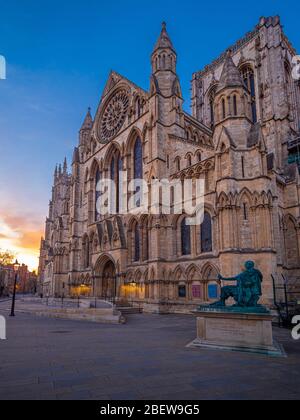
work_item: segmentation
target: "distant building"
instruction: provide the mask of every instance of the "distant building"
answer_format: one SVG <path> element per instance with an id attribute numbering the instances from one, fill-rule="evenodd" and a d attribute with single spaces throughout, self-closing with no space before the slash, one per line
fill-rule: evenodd
<path id="1" fill-rule="evenodd" d="M 9 295 L 10 281 L 12 277 L 12 273 L 11 270 L 8 270 L 3 267 L 0 267 L 0 298 L 3 297 L 4 297 Z"/>
<path id="2" fill-rule="evenodd" d="M 218 298 L 220 288 L 219 273 L 228 276 L 240 272 L 245 260 L 254 260 L 264 275 L 263 302 L 267 304 L 272 302 L 271 273 L 281 273 L 299 280 L 300 273 L 300 215 L 299 211 L 300 183 L 299 173 L 300 159 L 300 99 L 299 82 L 292 79 L 292 61 L 296 53 L 283 31 L 279 17 L 261 18 L 255 28 L 212 63 L 192 76 L 192 115 L 184 112 L 180 82 L 177 73 L 177 54 L 164 25 L 151 57 L 150 88 L 147 92 L 116 72 L 110 74 L 94 118 L 89 110 L 79 133 L 79 143 L 73 153 L 72 174 L 68 173 L 67 163 L 56 169 L 44 238 L 41 242 L 39 276 L 44 296 L 96 296 L 134 301 L 144 306 L 144 311 L 188 311 L 201 302 L 211 302 Z M 186 215 L 148 215 L 136 216 L 118 214 L 124 185 L 120 185 L 119 174 L 120 169 L 128 171 L 129 181 L 141 177 L 149 183 L 154 179 L 170 179 L 205 178 L 205 216 L 201 226 L 187 226 Z M 98 214 L 95 207 L 100 195 L 95 186 L 104 177 L 116 181 L 115 201 L 116 213 L 105 217 Z"/>
<path id="3" fill-rule="evenodd" d="M 18 272 L 17 285 L 17 293 L 28 294 L 28 293 L 32 294 L 36 293 L 37 289 L 37 274 L 34 272 L 30 272 L 27 265 L 23 264 L 19 268 Z M 2 273 L 3 279 L 2 284 L 6 286 L 4 289 L 6 294 L 12 293 L 14 284 L 15 276 L 14 267 L 13 263 L 8 265 L 0 269 L 0 273 Z"/>

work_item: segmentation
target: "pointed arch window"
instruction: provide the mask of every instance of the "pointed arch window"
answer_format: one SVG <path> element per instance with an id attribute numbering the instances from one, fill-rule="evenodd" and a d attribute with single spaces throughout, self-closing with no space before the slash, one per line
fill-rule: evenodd
<path id="1" fill-rule="evenodd" d="M 138 223 L 136 223 L 134 227 L 134 262 L 136 262 L 140 261 L 140 231 Z"/>
<path id="2" fill-rule="evenodd" d="M 178 156 L 175 160 L 176 171 L 177 169 L 178 173 L 181 169 L 180 159 Z"/>
<path id="3" fill-rule="evenodd" d="M 156 72 L 159 68 L 159 57 L 156 57 Z"/>
<path id="4" fill-rule="evenodd" d="M 187 158 L 187 166 L 190 167 L 192 166 L 192 159 L 191 155 L 188 155 Z"/>
<path id="5" fill-rule="evenodd" d="M 113 157 L 111 161 L 110 170 L 111 180 L 112 180 L 114 184 L 114 188 L 111 192 L 111 205 L 112 213 L 116 213 L 116 214 L 120 212 L 120 205 L 122 197 L 122 180 L 120 174 L 123 168 L 123 161 L 121 157 L 119 152 L 117 152 L 117 154 Z"/>
<path id="6" fill-rule="evenodd" d="M 233 110 L 234 116 L 237 116 L 238 113 L 237 108 L 237 97 L 235 94 L 233 97 Z"/>
<path id="7" fill-rule="evenodd" d="M 251 102 L 252 120 L 255 124 L 257 121 L 257 115 L 256 100 L 255 79 L 254 73 L 253 69 L 249 66 L 244 66 L 241 71 L 243 80 L 245 85 L 249 92 L 251 96 Z"/>
<path id="8" fill-rule="evenodd" d="M 138 137 L 135 142 L 134 149 L 134 180 L 139 181 L 143 180 L 143 151 L 141 139 Z M 135 192 L 135 194 L 142 193 L 140 186 L 136 185 Z M 140 207 L 141 205 L 141 200 L 139 196 L 136 201 L 136 207 Z"/>
<path id="9" fill-rule="evenodd" d="M 209 93 L 209 104 L 210 112 L 211 126 L 214 126 L 215 122 L 214 108 L 214 104 L 216 93 L 217 86 L 216 85 L 212 87 Z"/>
<path id="10" fill-rule="evenodd" d="M 222 118 L 225 119 L 226 117 L 226 107 L 225 100 L 223 97 L 222 102 Z"/>
<path id="11" fill-rule="evenodd" d="M 82 248 L 83 256 L 83 268 L 85 269 L 89 268 L 90 262 L 90 248 L 89 239 L 87 235 L 86 235 L 83 240 Z"/>
<path id="12" fill-rule="evenodd" d="M 190 225 L 187 225 L 186 220 L 185 218 L 184 218 L 181 223 L 181 239 L 182 251 L 182 255 L 190 255 L 191 253 L 191 232 Z"/>
<path id="13" fill-rule="evenodd" d="M 111 212 L 114 213 L 115 213 L 117 206 L 116 201 L 115 190 L 113 189 L 111 192 L 111 198 L 110 196 L 111 202 Z M 116 176 L 115 160 L 114 156 L 111 161 L 110 171 L 111 179 L 114 183 L 115 182 Z M 115 184 L 111 187 L 114 188 L 115 186 L 116 184 Z M 114 210 L 115 208 L 115 212 Z"/>
<path id="14" fill-rule="evenodd" d="M 248 206 L 246 202 L 244 202 L 243 205 L 243 213 L 244 221 L 248 221 Z"/>
<path id="15" fill-rule="evenodd" d="M 149 260 L 149 237 L 148 222 L 148 218 L 144 219 L 142 226 L 141 234 L 142 240 L 142 260 L 145 261 Z"/>
<path id="16" fill-rule="evenodd" d="M 212 252 L 212 220 L 210 215 L 207 211 L 204 214 L 204 219 L 201 228 L 201 252 L 203 253 Z"/>
<path id="17" fill-rule="evenodd" d="M 100 215 L 99 210 L 98 212 L 101 203 L 100 202 L 100 198 L 102 194 L 99 190 L 100 185 L 99 184 L 102 178 L 102 175 L 100 169 L 98 168 L 96 172 L 95 181 L 95 221 L 99 221 L 100 219 Z"/>
<path id="18" fill-rule="evenodd" d="M 149 260 L 149 233 L 147 225 L 145 228 L 144 249 L 144 260 L 147 261 Z"/>

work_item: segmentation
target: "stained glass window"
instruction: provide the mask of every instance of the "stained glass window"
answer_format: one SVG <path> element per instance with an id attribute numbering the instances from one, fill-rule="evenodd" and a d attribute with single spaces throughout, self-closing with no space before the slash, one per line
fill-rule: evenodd
<path id="1" fill-rule="evenodd" d="M 113 156 L 111 163 L 111 179 L 114 180 L 115 178 L 115 159 Z"/>
<path id="2" fill-rule="evenodd" d="M 136 262 L 140 260 L 140 233 L 138 224 L 135 225 L 134 234 L 134 261 Z"/>
<path id="3" fill-rule="evenodd" d="M 201 252 L 205 253 L 206 252 L 211 252 L 212 250 L 212 222 L 211 217 L 209 213 L 205 212 L 204 217 L 204 219 L 201 228 Z"/>
<path id="4" fill-rule="evenodd" d="M 88 268 L 90 264 L 90 255 L 89 240 L 88 236 L 85 236 L 83 240 L 82 246 L 83 256 L 83 268 Z"/>
<path id="5" fill-rule="evenodd" d="M 111 179 L 114 183 L 115 181 L 115 158 L 113 157 L 111 161 Z M 115 209 L 116 202 L 114 194 L 114 190 L 112 190 L 111 193 L 110 201 L 111 203 L 111 212 L 113 213 Z"/>
<path id="6" fill-rule="evenodd" d="M 120 204 L 122 196 L 122 180 L 120 176 L 120 173 L 123 169 L 123 161 L 121 158 L 119 153 L 117 153 L 117 155 L 112 158 L 111 163 L 111 180 L 115 182 L 114 183 L 115 189 L 114 194 L 111 195 L 111 207 L 113 211 L 114 209 L 116 213 L 119 213 L 120 209 Z"/>
<path id="7" fill-rule="evenodd" d="M 142 143 L 140 139 L 141 138 L 137 138 L 134 148 L 134 179 L 137 180 L 142 180 L 143 178 L 143 156 Z M 139 207 L 141 206 L 141 200 L 137 198 L 136 202 L 136 206 Z M 136 194 L 141 191 L 139 186 L 137 186 L 135 191 L 135 195 Z"/>
<path id="8" fill-rule="evenodd" d="M 144 259 L 145 261 L 149 260 L 149 234 L 148 227 L 149 226 L 145 225 L 143 230 L 144 238 Z"/>
<path id="9" fill-rule="evenodd" d="M 117 182 L 118 182 L 117 192 L 116 192 L 118 196 L 117 209 L 117 213 L 120 212 L 120 207 L 121 207 L 120 203 L 122 203 L 122 186 L 123 188 L 122 181 L 122 177 L 120 173 L 121 172 L 123 171 L 123 160 L 120 156 L 118 159 L 118 178 Z"/>
<path id="10" fill-rule="evenodd" d="M 182 255 L 190 255 L 191 253 L 191 231 L 190 226 L 186 224 L 186 219 L 183 219 L 181 223 L 181 233 L 182 251 Z"/>
<path id="11" fill-rule="evenodd" d="M 100 213 L 98 212 L 100 203 L 100 200 L 99 200 L 102 194 L 100 191 L 98 191 L 99 186 L 98 185 L 101 180 L 102 176 L 100 171 L 98 168 L 96 173 L 95 180 L 95 221 L 99 221 L 100 219 Z"/>

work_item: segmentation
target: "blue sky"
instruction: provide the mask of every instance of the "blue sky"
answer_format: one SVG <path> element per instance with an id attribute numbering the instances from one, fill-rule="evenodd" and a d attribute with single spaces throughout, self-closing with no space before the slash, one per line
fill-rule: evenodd
<path id="1" fill-rule="evenodd" d="M 149 83 L 151 50 L 160 32 L 162 20 L 167 21 L 169 33 L 178 52 L 178 72 L 181 80 L 187 110 L 189 106 L 190 82 L 193 72 L 200 69 L 215 58 L 224 50 L 256 25 L 260 16 L 280 15 L 287 34 L 296 49 L 300 52 L 299 27 L 299 1 L 289 0 L 284 2 L 276 0 L 270 1 L 264 0 L 248 2 L 220 1 L 203 2 L 194 0 L 177 1 L 161 0 L 144 1 L 130 0 L 98 1 L 94 0 L 78 1 L 32 1 L 0 0 L 0 55 L 5 55 L 7 62 L 7 81 L 0 80 L 0 222 L 8 212 L 18 220 L 22 216 L 26 221 L 28 230 L 40 229 L 47 210 L 54 166 L 66 156 L 70 159 L 77 140 L 77 133 L 89 105 L 95 111 L 103 88 L 110 70 L 114 69 L 147 90 Z"/>

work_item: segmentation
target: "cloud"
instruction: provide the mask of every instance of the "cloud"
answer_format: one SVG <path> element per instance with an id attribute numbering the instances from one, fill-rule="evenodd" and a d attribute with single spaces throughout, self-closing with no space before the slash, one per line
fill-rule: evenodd
<path id="1" fill-rule="evenodd" d="M 20 214 L 15 210 L 10 209 L 10 213 L 0 205 L 0 248 L 4 250 L 10 250 L 17 255 L 20 262 L 27 264 L 31 270 L 36 269 L 38 264 L 38 258 L 40 242 L 40 239 L 43 234 L 42 229 L 43 225 L 41 221 L 39 222 L 40 217 L 32 213 Z"/>
<path id="2" fill-rule="evenodd" d="M 23 237 L 18 240 L 19 246 L 25 249 L 36 250 L 38 250 L 40 245 L 41 235 L 42 237 L 42 232 L 40 231 L 36 231 L 34 232 L 24 232 Z"/>
<path id="3" fill-rule="evenodd" d="M 21 236 L 20 235 L 16 230 L 15 228 L 6 223 L 5 219 L 4 218 L 0 218 L 0 234 L 2 238 L 7 239 L 17 239 Z"/>

